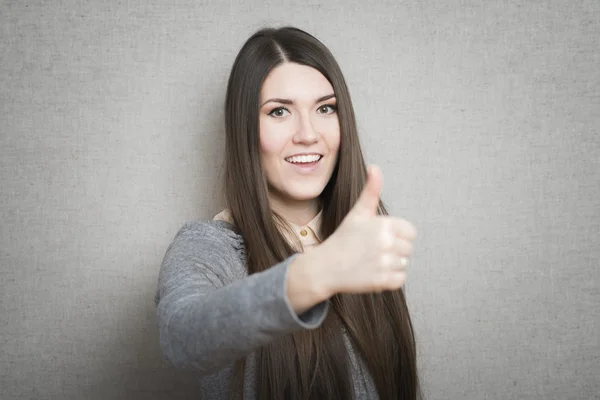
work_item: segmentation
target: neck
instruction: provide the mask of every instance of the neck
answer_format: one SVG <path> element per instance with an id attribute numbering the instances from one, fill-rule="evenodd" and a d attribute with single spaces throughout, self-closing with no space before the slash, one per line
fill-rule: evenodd
<path id="1" fill-rule="evenodd" d="M 319 198 L 307 200 L 285 200 L 285 201 L 269 194 L 272 209 L 287 221 L 299 225 L 304 225 L 311 221 L 318 213 L 321 207 L 321 202 Z"/>

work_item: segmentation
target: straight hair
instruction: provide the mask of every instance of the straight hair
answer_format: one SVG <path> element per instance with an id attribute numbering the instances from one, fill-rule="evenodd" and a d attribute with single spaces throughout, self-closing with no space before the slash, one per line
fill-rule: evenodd
<path id="1" fill-rule="evenodd" d="M 226 147 L 224 181 L 225 200 L 235 224 L 244 240 L 247 269 L 249 274 L 263 271 L 293 255 L 296 251 L 286 240 L 280 228 L 283 218 L 271 209 L 266 178 L 260 162 L 259 109 L 260 93 L 264 80 L 273 69 L 284 63 L 295 63 L 315 68 L 332 84 L 337 101 L 337 110 L 341 137 L 337 163 L 330 179 L 320 196 L 322 206 L 321 235 L 324 240 L 335 231 L 356 202 L 366 181 L 366 167 L 359 140 L 354 112 L 349 92 L 340 68 L 330 51 L 315 37 L 295 27 L 260 29 L 248 39 L 236 57 L 228 81 L 225 104 Z M 257 372 L 256 383 L 257 399 L 354 399 L 349 357 L 344 340 L 344 330 L 369 371 L 380 399 L 417 399 L 420 395 L 415 338 L 403 290 L 366 294 L 337 294 L 330 299 L 331 311 L 319 328 L 286 334 L 256 351 Z M 231 398 L 242 398 L 245 358 L 237 361 L 231 389 Z M 380 201 L 377 214 L 388 215 L 384 203 Z"/>

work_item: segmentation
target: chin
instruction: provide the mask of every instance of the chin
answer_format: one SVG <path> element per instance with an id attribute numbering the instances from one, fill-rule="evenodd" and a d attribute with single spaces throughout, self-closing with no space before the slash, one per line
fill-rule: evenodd
<path id="1" fill-rule="evenodd" d="M 309 188 L 298 188 L 286 190 L 284 192 L 287 198 L 296 201 L 309 201 L 319 197 L 323 191 L 324 187 L 313 188 L 307 189 Z"/>

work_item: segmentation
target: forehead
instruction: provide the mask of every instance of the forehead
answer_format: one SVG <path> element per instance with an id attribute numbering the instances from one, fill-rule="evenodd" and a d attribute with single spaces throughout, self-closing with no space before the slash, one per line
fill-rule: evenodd
<path id="1" fill-rule="evenodd" d="M 284 63 L 271 71 L 267 76 L 261 89 L 261 102 L 274 97 L 295 100 L 314 100 L 319 97 L 334 93 L 333 87 L 327 79 L 317 70 L 311 67 L 294 63 Z"/>

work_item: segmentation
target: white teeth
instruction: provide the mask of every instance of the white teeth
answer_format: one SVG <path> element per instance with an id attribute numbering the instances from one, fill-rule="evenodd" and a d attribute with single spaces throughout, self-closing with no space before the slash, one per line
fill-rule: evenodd
<path id="1" fill-rule="evenodd" d="M 295 156 L 286 158 L 286 161 L 294 163 L 309 163 L 314 162 L 319 160 L 322 156 L 318 155 L 303 155 L 299 156 Z"/>

